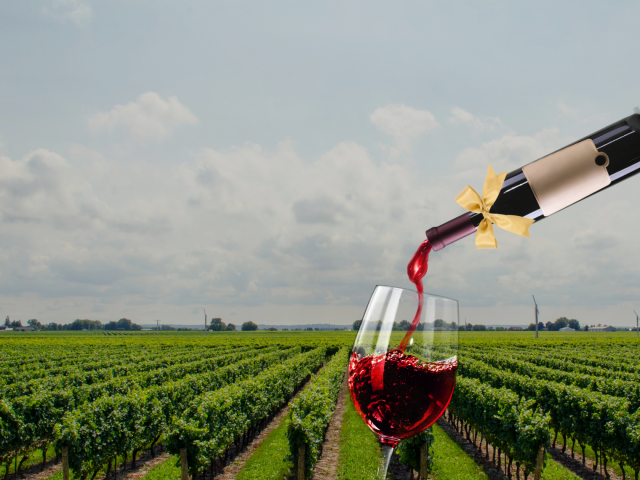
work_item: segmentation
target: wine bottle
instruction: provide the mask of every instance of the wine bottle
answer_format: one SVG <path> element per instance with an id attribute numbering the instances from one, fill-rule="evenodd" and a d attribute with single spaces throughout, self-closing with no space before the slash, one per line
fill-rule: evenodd
<path id="1" fill-rule="evenodd" d="M 640 172 L 640 114 L 633 114 L 523 167 L 508 173 L 497 198 L 490 210 L 491 213 L 524 217 L 538 221 L 583 199 L 618 183 Z M 475 232 L 483 218 L 483 214 L 468 212 L 425 232 L 435 252 L 450 244 Z"/>

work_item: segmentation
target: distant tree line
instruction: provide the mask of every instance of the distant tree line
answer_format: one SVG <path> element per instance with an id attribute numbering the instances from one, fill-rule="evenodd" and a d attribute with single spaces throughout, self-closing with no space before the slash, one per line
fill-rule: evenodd
<path id="1" fill-rule="evenodd" d="M 212 331 L 236 331 L 236 326 L 231 323 L 227 325 L 223 322 L 221 318 L 212 318 L 210 324 L 207 328 L 207 330 Z"/>
<path id="2" fill-rule="evenodd" d="M 469 323 L 465 325 L 460 325 L 458 328 L 459 331 L 487 331 L 488 329 L 485 325 L 481 324 L 478 324 L 474 325 Z M 496 328 L 500 328 L 505 331 L 504 327 L 498 327 Z"/>
<path id="3" fill-rule="evenodd" d="M 31 319 L 27 321 L 27 325 L 37 330 L 48 331 L 53 331 L 106 330 L 126 330 L 131 331 L 142 330 L 141 326 L 134 323 L 129 319 L 122 318 L 117 321 L 111 321 L 105 324 L 97 320 L 81 319 L 77 319 L 68 324 L 60 324 L 53 322 L 46 324 L 42 324 L 38 319 Z M 15 328 L 23 326 L 21 321 L 11 321 L 7 315 L 5 322 L 5 326 Z"/>
<path id="4" fill-rule="evenodd" d="M 579 321 L 575 319 L 569 319 L 566 317 L 561 317 L 552 322 L 548 321 L 545 325 L 541 322 L 538 323 L 538 330 L 558 331 L 562 328 L 569 327 L 577 331 L 581 329 Z M 535 331 L 536 327 L 535 323 L 531 323 L 527 329 L 531 331 Z"/>

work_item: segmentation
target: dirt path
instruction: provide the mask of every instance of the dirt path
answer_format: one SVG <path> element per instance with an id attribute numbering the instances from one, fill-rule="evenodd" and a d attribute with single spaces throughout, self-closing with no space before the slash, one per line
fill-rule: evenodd
<path id="1" fill-rule="evenodd" d="M 333 413 L 332 418 L 327 430 L 322 448 L 322 454 L 313 471 L 313 480 L 335 480 L 338 463 L 340 431 L 342 427 L 346 401 L 348 393 L 348 375 L 345 371 L 345 373 L 341 389 L 338 396 L 336 406 Z"/>

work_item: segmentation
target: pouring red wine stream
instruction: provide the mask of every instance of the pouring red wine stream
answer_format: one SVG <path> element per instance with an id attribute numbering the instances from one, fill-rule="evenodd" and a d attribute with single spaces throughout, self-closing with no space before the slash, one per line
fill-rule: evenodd
<path id="1" fill-rule="evenodd" d="M 421 316 L 423 305 L 424 296 L 422 279 L 426 275 L 428 268 L 429 254 L 432 248 L 432 246 L 427 238 L 420 246 L 412 258 L 407 267 L 407 271 L 409 278 L 416 286 L 418 294 L 418 306 L 416 314 L 411 325 L 399 346 L 399 350 L 403 353 L 407 346 L 411 337 L 419 323 Z"/>

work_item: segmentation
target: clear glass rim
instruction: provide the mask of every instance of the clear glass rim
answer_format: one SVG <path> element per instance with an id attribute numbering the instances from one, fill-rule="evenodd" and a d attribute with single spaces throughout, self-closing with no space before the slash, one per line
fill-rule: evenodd
<path id="1" fill-rule="evenodd" d="M 416 290 L 393 286 L 389 285 L 379 284 L 375 286 L 374 291 L 379 287 L 383 287 L 388 288 L 405 291 L 414 293 L 417 295 L 420 293 Z M 427 295 L 436 298 L 440 298 L 448 300 L 454 301 L 459 304 L 459 300 L 454 298 L 428 292 L 424 291 L 422 295 Z"/>

